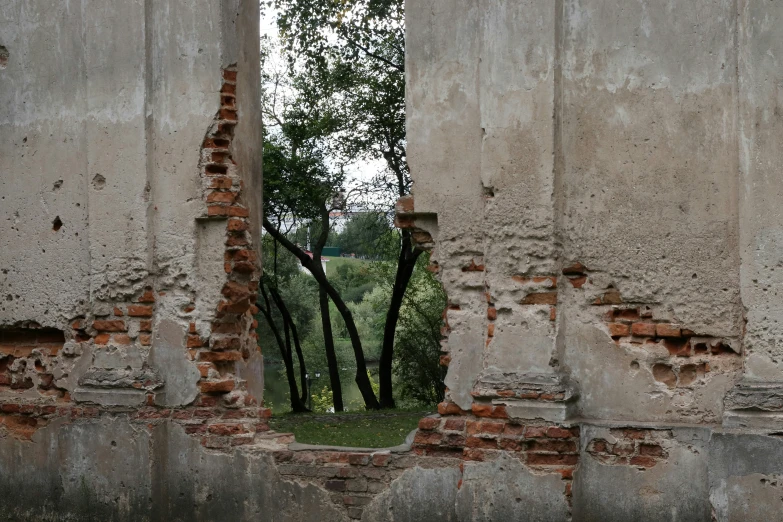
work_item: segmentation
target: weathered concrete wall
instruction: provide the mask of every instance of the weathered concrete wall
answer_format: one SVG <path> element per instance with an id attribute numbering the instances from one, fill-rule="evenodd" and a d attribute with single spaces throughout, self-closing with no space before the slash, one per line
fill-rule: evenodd
<path id="1" fill-rule="evenodd" d="M 7 145 L 0 166 L 0 516 L 9 520 L 537 520 L 779 520 L 783 474 L 780 280 L 783 230 L 779 165 L 782 5 L 758 0 L 623 3 L 616 0 L 429 0 L 407 3 L 408 148 L 415 198 L 399 202 L 399 218 L 427 248 L 449 298 L 443 333 L 448 395 L 437 415 L 422 419 L 410 449 L 368 451 L 302 448 L 289 435 L 270 433 L 261 401 L 263 360 L 253 335 L 261 207 L 261 175 L 257 3 L 245 0 L 100 3 L 0 0 L 0 134 Z"/>
<path id="2" fill-rule="evenodd" d="M 449 296 L 444 344 L 449 403 L 440 412 L 486 414 L 523 425 L 535 419 L 582 427 L 569 507 L 572 518 L 582 520 L 751 520 L 776 519 L 779 449 L 767 435 L 781 429 L 780 314 L 783 299 L 777 294 L 781 236 L 778 93 L 781 6 L 771 2 L 709 0 L 683 3 L 577 0 L 497 2 L 451 1 L 408 2 L 408 151 L 414 183 L 413 198 L 398 205 L 425 243 L 434 245 L 434 265 Z M 758 451 L 733 456 L 723 443 L 754 446 Z M 500 442 L 474 442 L 475 448 L 506 449 Z M 636 442 L 621 429 L 642 428 Z"/>
<path id="3" fill-rule="evenodd" d="M 8 54 L 3 74 L 0 128 L 14 152 L 0 157 L 2 202 L 0 225 L 3 304 L 0 313 L 0 397 L 64 404 L 73 399 L 108 405 L 133 405 L 151 401 L 168 406 L 190 404 L 209 387 L 236 388 L 231 399 L 253 402 L 242 379 L 235 379 L 236 367 L 257 351 L 251 328 L 258 255 L 250 236 L 259 229 L 261 177 L 256 6 L 254 2 L 126 2 L 116 6 L 86 1 L 53 6 L 48 2 L 8 2 L 2 4 L 2 45 Z"/>

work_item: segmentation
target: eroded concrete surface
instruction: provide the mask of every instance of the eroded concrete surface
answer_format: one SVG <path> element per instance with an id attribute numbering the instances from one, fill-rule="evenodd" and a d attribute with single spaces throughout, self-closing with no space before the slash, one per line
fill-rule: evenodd
<path id="1" fill-rule="evenodd" d="M 442 333 L 448 395 L 437 416 L 422 419 L 409 451 L 344 451 L 291 446 L 291 435 L 270 433 L 263 401 L 263 356 L 253 333 L 259 266 L 261 179 L 257 3 L 245 0 L 100 3 L 0 0 L 0 132 L 6 146 L 0 158 L 0 518 L 11 520 L 522 520 L 711 520 L 728 521 L 779 520 L 783 487 L 783 300 L 780 295 L 783 245 L 783 190 L 780 169 L 783 4 L 759 0 L 698 0 L 676 3 L 606 0 L 427 0 L 407 3 L 407 124 L 414 197 L 400 202 L 398 218 L 427 249 L 449 298 Z"/>

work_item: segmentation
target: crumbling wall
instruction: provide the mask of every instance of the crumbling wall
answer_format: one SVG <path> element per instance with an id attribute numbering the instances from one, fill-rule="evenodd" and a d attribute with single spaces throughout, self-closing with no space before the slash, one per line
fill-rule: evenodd
<path id="1" fill-rule="evenodd" d="M 632 5 L 614 0 L 426 1 L 406 5 L 408 150 L 415 196 L 399 201 L 396 220 L 425 248 L 450 300 L 444 314 L 442 363 L 448 366 L 446 399 L 402 447 L 379 450 L 307 447 L 269 429 L 263 401 L 263 360 L 254 338 L 261 206 L 261 133 L 259 117 L 258 3 L 244 0 L 100 3 L 0 0 L 0 129 L 10 152 L 0 157 L 0 512 L 10 520 L 536 520 L 777 520 L 783 471 L 783 393 L 779 371 L 781 193 L 778 168 L 781 5 L 761 0 L 703 0 L 665 5 L 645 0 Z"/>
<path id="2" fill-rule="evenodd" d="M 748 459 L 735 477 L 723 466 L 718 472 L 710 438 L 732 429 L 732 444 L 747 436 L 768 436 L 779 430 L 781 405 L 776 350 L 780 300 L 773 289 L 779 263 L 780 191 L 773 172 L 778 148 L 771 145 L 779 102 L 771 86 L 779 78 L 777 24 L 783 13 L 777 5 L 750 0 L 661 4 L 645 1 L 631 5 L 611 0 L 528 1 L 499 3 L 458 1 L 407 4 L 409 162 L 414 180 L 413 197 L 397 206 L 404 224 L 419 231 L 433 248 L 434 267 L 449 297 L 443 346 L 449 392 L 440 413 L 474 414 L 487 411 L 513 425 L 548 422 L 565 429 L 581 426 L 570 514 L 575 519 L 762 519 L 753 502 L 741 503 L 727 485 L 768 499 L 777 479 Z M 441 426 L 437 436 L 425 436 L 443 448 L 456 438 Z M 602 491 L 622 491 L 622 501 L 610 500 Z M 723 475 L 719 493 L 712 475 Z M 764 439 L 764 453 L 772 451 L 771 439 Z M 766 453 L 764 457 L 777 463 L 778 454 Z M 754 484 L 753 471 L 765 479 Z M 699 486 L 678 495 L 693 482 Z"/>

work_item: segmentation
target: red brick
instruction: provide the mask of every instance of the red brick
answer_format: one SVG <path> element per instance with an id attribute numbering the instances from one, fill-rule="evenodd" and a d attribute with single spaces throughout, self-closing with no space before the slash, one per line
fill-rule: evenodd
<path id="1" fill-rule="evenodd" d="M 480 449 L 474 448 L 465 448 L 463 451 L 463 459 L 471 461 L 482 461 L 486 460 L 487 456 L 486 452 Z"/>
<path id="2" fill-rule="evenodd" d="M 220 351 L 239 350 L 241 347 L 240 339 L 236 337 L 227 337 L 223 338 L 217 339 L 212 339 L 210 348 L 216 351 Z"/>
<path id="3" fill-rule="evenodd" d="M 129 316 L 134 317 L 151 317 L 153 314 L 153 307 L 149 305 L 129 305 L 127 309 Z"/>
<path id="4" fill-rule="evenodd" d="M 663 449 L 660 445 L 654 444 L 641 444 L 639 447 L 639 452 L 641 455 L 652 456 L 663 456 Z"/>
<path id="5" fill-rule="evenodd" d="M 418 428 L 422 430 L 433 430 L 438 428 L 440 424 L 440 419 L 432 417 L 426 417 L 419 420 L 418 424 Z"/>
<path id="6" fill-rule="evenodd" d="M 495 406 L 487 404 L 482 404 L 472 403 L 472 413 L 479 417 L 483 417 L 496 418 L 503 419 L 508 417 L 506 411 L 505 406 Z"/>
<path id="7" fill-rule="evenodd" d="M 372 465 L 378 467 L 383 467 L 387 466 L 391 459 L 391 454 L 374 454 L 372 457 Z"/>
<path id="8" fill-rule="evenodd" d="M 362 453 L 352 453 L 348 455 L 348 464 L 356 466 L 365 466 L 369 464 L 370 460 L 370 455 Z"/>
<path id="9" fill-rule="evenodd" d="M 656 334 L 656 324 L 652 323 L 637 322 L 632 324 L 631 333 L 636 336 L 641 336 L 654 337 Z"/>
<path id="10" fill-rule="evenodd" d="M 187 337 L 187 341 L 186 346 L 189 348 L 194 348 L 201 347 L 205 344 L 204 343 L 200 337 L 201 336 L 195 335 L 188 335 Z"/>
<path id="11" fill-rule="evenodd" d="M 202 393 L 227 393 L 233 390 L 235 385 L 234 381 L 230 379 L 220 381 L 203 381 L 199 383 L 200 389 Z"/>
<path id="12" fill-rule="evenodd" d="M 564 438 L 579 437 L 579 428 L 563 428 L 552 426 L 547 429 L 547 436 L 553 438 Z"/>
<path id="13" fill-rule="evenodd" d="M 438 413 L 441 415 L 462 415 L 468 412 L 463 411 L 459 406 L 454 403 L 448 402 L 442 402 L 438 404 Z"/>
<path id="14" fill-rule="evenodd" d="M 488 320 L 493 321 L 497 319 L 497 311 L 495 307 L 494 307 L 489 306 L 487 310 L 487 316 Z"/>
<path id="15" fill-rule="evenodd" d="M 223 79 L 227 82 L 236 82 L 237 78 L 237 72 L 238 71 L 225 69 L 224 71 L 223 69 Z"/>
<path id="16" fill-rule="evenodd" d="M 132 341 L 130 337 L 126 334 L 116 334 L 112 336 L 112 341 L 118 345 L 130 345 Z"/>
<path id="17" fill-rule="evenodd" d="M 224 120 L 233 121 L 237 121 L 237 112 L 235 109 L 221 108 L 219 112 L 219 118 Z"/>
<path id="18" fill-rule="evenodd" d="M 229 219 L 227 225 L 227 230 L 233 232 L 240 232 L 248 230 L 249 224 L 245 221 L 241 219 Z"/>
<path id="19" fill-rule="evenodd" d="M 527 438 L 541 438 L 547 436 L 547 426 L 528 426 L 525 430 L 524 436 Z"/>
<path id="20" fill-rule="evenodd" d="M 498 449 L 498 443 L 497 439 L 491 439 L 473 436 L 469 436 L 466 441 L 465 444 L 466 447 L 487 449 Z"/>
<path id="21" fill-rule="evenodd" d="M 607 325 L 609 330 L 610 336 L 615 337 L 619 337 L 628 336 L 630 333 L 630 327 L 628 324 L 618 323 L 610 323 Z"/>
<path id="22" fill-rule="evenodd" d="M 210 192 L 206 199 L 207 203 L 225 203 L 230 204 L 234 202 L 236 198 L 236 194 L 231 192 Z"/>
<path id="23" fill-rule="evenodd" d="M 138 300 L 138 302 L 143 303 L 154 303 L 155 301 L 155 296 L 153 290 L 148 288 L 149 289 L 146 289 Z"/>
<path id="24" fill-rule="evenodd" d="M 486 434 L 491 434 L 496 435 L 502 433 L 504 428 L 504 422 L 473 421 L 467 421 L 467 435 Z"/>
<path id="25" fill-rule="evenodd" d="M 232 217 L 236 217 L 245 218 L 249 217 L 249 211 L 247 208 L 241 207 L 235 205 L 228 208 L 228 215 Z"/>
<path id="26" fill-rule="evenodd" d="M 229 216 L 229 207 L 222 206 L 216 205 L 210 205 L 207 210 L 209 216 Z"/>
<path id="27" fill-rule="evenodd" d="M 126 331 L 126 327 L 124 321 L 120 320 L 95 320 L 93 323 L 93 328 L 100 331 L 111 332 L 122 332 Z"/>
<path id="28" fill-rule="evenodd" d="M 623 435 L 627 438 L 631 439 L 640 440 L 645 438 L 648 433 L 648 430 L 627 428 L 622 430 Z"/>
<path id="29" fill-rule="evenodd" d="M 526 295 L 524 299 L 520 303 L 524 305 L 557 305 L 557 292 L 542 292 L 540 293 L 533 293 Z"/>
<path id="30" fill-rule="evenodd" d="M 584 275 L 583 276 L 571 277 L 568 278 L 569 282 L 571 283 L 574 288 L 578 289 L 582 288 L 587 281 L 587 277 L 588 276 Z"/>
<path id="31" fill-rule="evenodd" d="M 115 316 L 120 317 L 124 316 L 124 314 L 123 312 L 120 308 L 116 307 L 115 306 L 113 312 Z"/>
<path id="32" fill-rule="evenodd" d="M 531 442 L 528 451 L 535 452 L 546 452 L 569 453 L 573 453 L 577 451 L 576 443 L 574 441 L 558 440 L 545 440 L 535 440 Z"/>
<path id="33" fill-rule="evenodd" d="M 466 423 L 465 419 L 458 418 L 460 419 L 447 419 L 444 425 L 444 430 L 453 430 L 460 431 L 465 429 Z"/>
<path id="34" fill-rule="evenodd" d="M 531 453 L 527 455 L 527 463 L 531 465 L 558 466 L 569 465 L 577 465 L 579 456 L 575 454 L 565 454 L 567 455 L 555 454 Z"/>
<path id="35" fill-rule="evenodd" d="M 442 438 L 441 434 L 437 432 L 429 432 L 417 431 L 414 440 L 414 444 L 431 445 L 435 445 L 439 444 Z"/>
<path id="36" fill-rule="evenodd" d="M 524 434 L 525 426 L 517 424 L 510 424 L 508 423 L 504 425 L 503 434 L 505 436 L 521 436 Z"/>
<path id="37" fill-rule="evenodd" d="M 217 177 L 213 177 L 209 180 L 211 189 L 230 189 L 233 184 L 233 179 L 226 177 L 221 176 Z M 215 154 L 222 154 L 220 153 L 213 153 L 213 159 Z"/>
<path id="38" fill-rule="evenodd" d="M 659 337 L 681 337 L 681 329 L 678 325 L 670 324 L 656 324 L 656 335 Z"/>
<path id="39" fill-rule="evenodd" d="M 208 432 L 216 435 L 225 436 L 243 434 L 249 432 L 240 424 L 213 424 L 208 426 Z"/>
<path id="40" fill-rule="evenodd" d="M 106 333 L 102 333 L 104 334 L 98 334 L 94 339 L 95 344 L 100 345 L 107 345 L 110 339 L 110 334 Z"/>
<path id="41" fill-rule="evenodd" d="M 236 92 L 236 85 L 234 84 L 229 83 L 225 83 L 222 85 L 221 92 L 223 94 L 235 94 Z"/>
<path id="42" fill-rule="evenodd" d="M 147 334 L 139 334 L 139 337 L 138 337 L 140 345 L 145 346 L 151 346 L 152 342 L 151 341 L 151 335 Z"/>

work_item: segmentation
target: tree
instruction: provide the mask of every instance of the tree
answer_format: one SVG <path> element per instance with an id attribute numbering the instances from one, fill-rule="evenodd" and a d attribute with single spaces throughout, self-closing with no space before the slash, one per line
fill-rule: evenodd
<path id="1" fill-rule="evenodd" d="M 292 412 L 298 412 L 309 411 L 305 408 L 307 392 L 306 375 L 307 371 L 296 325 L 288 308 L 278 290 L 281 281 L 289 281 L 296 275 L 297 269 L 291 262 L 291 258 L 281 260 L 277 242 L 270 241 L 268 237 L 263 239 L 266 244 L 263 250 L 265 256 L 266 266 L 273 268 L 264 273 L 260 282 L 260 295 L 259 308 L 269 328 L 280 351 L 282 360 L 285 366 L 289 387 Z M 301 395 L 299 394 L 294 372 L 294 366 L 292 354 L 292 340 L 295 347 L 300 370 Z M 284 339 L 281 334 L 275 319 L 276 314 L 282 319 Z"/>
<path id="2" fill-rule="evenodd" d="M 409 194 L 411 185 L 405 150 L 405 103 L 404 0 L 273 0 L 280 13 L 278 24 L 289 52 L 290 67 L 295 67 L 296 60 L 300 60 L 302 67 L 333 78 L 345 101 L 343 116 L 349 123 L 340 137 L 338 145 L 346 156 L 383 159 L 388 167 L 365 187 L 368 204 L 384 206 L 388 210 L 398 198 Z M 404 296 L 421 250 L 414 247 L 410 232 L 400 231 L 396 273 L 385 326 L 379 371 L 381 407 L 394 407 L 392 369 L 396 329 Z"/>
<path id="3" fill-rule="evenodd" d="M 445 389 L 444 381 L 446 368 L 440 364 L 440 348 L 442 319 L 441 312 L 446 306 L 447 298 L 439 282 L 425 267 L 429 262 L 429 255 L 423 255 L 417 264 L 410 289 L 406 294 L 399 321 L 394 365 L 398 381 L 398 392 L 401 397 L 425 404 L 435 404 L 443 400 Z"/>
<path id="4" fill-rule="evenodd" d="M 289 69 L 288 84 L 284 85 L 280 75 L 267 75 L 269 88 L 263 104 L 264 115 L 273 131 L 267 133 L 264 147 L 265 177 L 264 205 L 265 209 L 264 228 L 274 239 L 300 260 L 301 264 L 312 273 L 319 285 L 319 302 L 329 371 L 336 412 L 343 409 L 340 380 L 329 313 L 329 299 L 333 302 L 343 318 L 350 337 L 357 365 L 356 381 L 368 408 L 378 408 L 378 403 L 368 377 L 360 339 L 349 308 L 327 278 L 321 264 L 321 254 L 330 233 L 330 212 L 344 207 L 343 186 L 345 161 L 335 146 L 336 136 L 344 130 L 339 100 L 335 94 L 333 72 L 324 70 L 297 72 Z M 289 222 L 313 224 L 318 231 L 312 250 L 312 257 L 285 235 L 283 228 Z"/>

